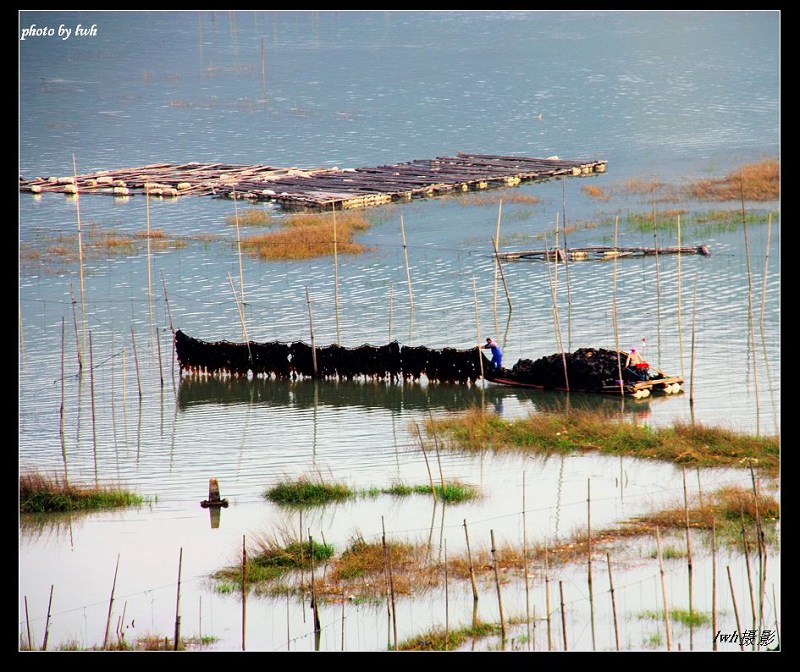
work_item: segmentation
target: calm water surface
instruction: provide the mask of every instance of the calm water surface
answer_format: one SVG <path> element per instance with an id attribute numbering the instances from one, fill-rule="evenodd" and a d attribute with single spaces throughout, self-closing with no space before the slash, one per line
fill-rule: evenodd
<path id="1" fill-rule="evenodd" d="M 243 340 L 231 284 L 241 291 L 232 202 L 205 198 L 159 200 L 21 195 L 19 203 L 19 467 L 67 477 L 74 482 L 118 483 L 148 498 L 148 505 L 128 511 L 20 521 L 19 634 L 42 643 L 51 587 L 53 595 L 48 649 L 72 640 L 89 647 L 102 642 L 117 568 L 113 621 L 130 637 L 173 634 L 180 559 L 182 634 L 215 636 L 214 650 L 242 650 L 241 600 L 215 591 L 207 575 L 237 560 L 244 539 L 300 527 L 298 516 L 267 503 L 262 492 L 283 478 L 319 474 L 358 489 L 427 482 L 428 472 L 414 430 L 426 417 L 480 406 L 512 418 L 539 411 L 603 406 L 655 427 L 681 420 L 764 434 L 780 434 L 780 204 L 744 203 L 748 212 L 774 216 L 744 228 L 689 224 L 690 213 L 743 206 L 689 203 L 682 221 L 658 232 L 658 245 L 709 245 L 712 256 L 681 255 L 571 264 L 557 270 L 535 261 L 505 264 L 508 301 L 490 254 L 499 216 L 502 250 L 525 250 L 552 244 L 556 228 L 567 220 L 571 245 L 654 245 L 654 236 L 625 226 L 626 214 L 652 212 L 652 199 L 613 190 L 631 177 L 673 182 L 725 174 L 746 162 L 779 155 L 778 12 L 145 12 L 22 12 L 19 26 L 97 26 L 96 36 L 20 40 L 20 176 L 65 175 L 80 172 L 166 162 L 256 163 L 297 167 L 379 165 L 464 151 L 608 160 L 607 174 L 490 192 L 492 199 L 453 196 L 366 210 L 372 227 L 357 236 L 365 254 L 298 262 L 242 261 L 247 333 L 252 340 L 310 340 L 309 311 L 317 344 L 400 343 L 466 349 L 490 335 L 504 343 L 505 364 L 551 354 L 564 347 L 614 347 L 616 329 L 622 348 L 646 341 L 648 361 L 688 379 L 685 394 L 631 403 L 492 387 L 346 382 L 181 379 L 175 363 L 170 326 L 203 340 Z M 445 450 L 440 457 L 444 476 L 478 485 L 479 503 L 444 507 L 424 498 L 399 500 L 386 496 L 303 513 L 303 528 L 342 549 L 355 534 L 425 542 L 436 557 L 463 552 L 466 520 L 473 549 L 497 544 L 552 543 L 586 526 L 588 486 L 594 530 L 683 499 L 683 471 L 667 464 L 586 456 L 512 458 L 487 451 L 479 456 Z M 386 650 L 391 640 L 385 604 L 325 604 L 320 642 L 315 644 L 308 605 L 254 597 L 248 600 L 246 650 Z M 664 608 L 653 539 L 627 545 L 613 558 L 623 649 L 667 649 L 663 624 L 641 615 Z M 550 578 L 553 647 L 563 649 L 557 582 L 565 592 L 569 649 L 614 650 L 607 570 L 598 560 L 593 602 L 587 593 L 586 567 L 560 568 Z M 185 244 L 148 252 L 146 246 L 84 260 L 82 292 L 79 265 L 57 253 L 58 245 L 75 246 L 78 205 L 83 232 L 143 233 L 149 225 Z M 444 586 L 396 605 L 399 639 L 445 624 Z M 547 649 L 544 568 L 529 571 L 536 632 L 513 632 L 517 648 Z M 725 485 L 750 486 L 749 472 L 718 470 L 688 473 L 689 493 L 698 497 Z M 697 540 L 695 608 L 711 612 L 711 566 L 707 540 Z M 718 589 L 730 566 L 740 611 L 748 598 L 745 559 L 736 553 L 718 559 Z M 449 627 L 469 624 L 473 616 L 471 589 L 450 583 Z M 673 648 L 711 650 L 711 625 L 692 631 L 675 626 Z M 685 559 L 668 561 L 670 603 L 687 608 Z M 780 553 L 770 556 L 766 621 L 775 623 L 780 605 Z M 230 503 L 215 524 L 200 505 L 212 477 Z M 506 616 L 526 614 L 526 586 L 512 581 L 504 586 Z M 499 621 L 493 585 L 482 586 L 480 618 Z M 719 628 L 735 631 L 730 594 L 725 594 Z M 587 183 L 616 194 L 606 203 L 587 196 Z M 401 235 L 403 217 L 413 295 L 412 311 Z"/>

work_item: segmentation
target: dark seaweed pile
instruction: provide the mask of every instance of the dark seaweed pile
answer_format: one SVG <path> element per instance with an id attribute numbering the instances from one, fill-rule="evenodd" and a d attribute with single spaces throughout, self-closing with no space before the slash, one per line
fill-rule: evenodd
<path id="1" fill-rule="evenodd" d="M 303 342 L 232 343 L 227 341 L 207 342 L 191 338 L 179 330 L 175 332 L 176 355 L 182 371 L 198 374 L 222 374 L 245 376 L 251 372 L 257 376 L 284 378 L 308 377 L 354 379 L 360 378 L 417 380 L 424 375 L 431 381 L 454 383 L 475 382 L 481 375 L 480 351 L 477 347 L 464 350 L 449 348 L 433 349 L 422 346 L 401 346 L 395 341 L 382 346 L 363 345 L 350 348 L 334 344 L 315 348 Z M 490 365 L 484 357 L 484 367 Z"/>
<path id="2" fill-rule="evenodd" d="M 504 369 L 493 377 L 503 377 L 518 382 L 542 387 L 546 389 L 571 389 L 593 391 L 600 391 L 605 388 L 619 385 L 620 367 L 625 384 L 638 381 L 633 373 L 624 368 L 626 355 L 621 355 L 621 362 L 616 352 L 612 350 L 588 348 L 582 348 L 570 353 L 556 353 L 533 361 L 529 359 L 521 359 L 510 369 Z M 566 380 L 564 363 L 566 359 Z"/>

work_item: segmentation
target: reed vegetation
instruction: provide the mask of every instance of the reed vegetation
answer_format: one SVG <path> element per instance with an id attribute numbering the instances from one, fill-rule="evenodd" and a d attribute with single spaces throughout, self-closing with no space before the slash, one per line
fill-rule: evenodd
<path id="1" fill-rule="evenodd" d="M 334 234 L 334 213 L 302 214 L 292 215 L 284 219 L 280 230 L 250 236 L 242 239 L 241 244 L 243 251 L 262 260 L 297 260 L 333 255 L 335 250 L 338 254 L 359 254 L 367 251 L 367 247 L 352 240 L 355 233 L 370 228 L 370 223 L 361 212 L 335 213 L 335 236 Z"/>
<path id="2" fill-rule="evenodd" d="M 434 627 L 426 632 L 398 643 L 398 651 L 442 651 L 458 649 L 473 640 L 493 636 L 497 636 L 501 634 L 500 624 L 491 624 L 478 622 L 471 626 L 448 630 L 441 627 Z"/>
<path id="3" fill-rule="evenodd" d="M 336 501 L 342 501 L 354 497 L 355 493 L 347 486 L 343 484 L 326 482 L 320 477 L 311 477 L 301 476 L 294 480 L 279 483 L 268 489 L 264 496 L 269 500 L 277 504 L 302 507 L 320 505 Z"/>
<path id="4" fill-rule="evenodd" d="M 236 213 L 226 216 L 225 220 L 227 224 L 236 226 L 238 219 L 238 225 L 243 226 L 261 226 L 272 225 L 276 223 L 271 211 L 265 208 L 250 208 L 243 210 L 237 214 Z"/>
<path id="5" fill-rule="evenodd" d="M 21 514 L 94 510 L 141 505 L 145 501 L 142 497 L 114 486 L 104 486 L 84 487 L 70 484 L 59 477 L 50 477 L 37 472 L 30 472 L 19 475 L 19 509 Z"/>
<path id="6" fill-rule="evenodd" d="M 516 420 L 504 420 L 495 414 L 478 409 L 472 409 L 462 414 L 426 420 L 425 427 L 430 434 L 445 438 L 453 449 L 482 451 L 489 447 L 497 451 L 513 451 L 549 454 L 582 451 L 598 451 L 602 453 L 668 461 L 689 467 L 744 467 L 751 465 L 769 475 L 776 475 L 779 465 L 779 438 L 775 436 L 757 436 L 737 433 L 731 430 L 677 421 L 670 427 L 660 428 L 637 424 L 614 416 L 611 412 L 584 410 L 568 413 L 536 413 Z"/>

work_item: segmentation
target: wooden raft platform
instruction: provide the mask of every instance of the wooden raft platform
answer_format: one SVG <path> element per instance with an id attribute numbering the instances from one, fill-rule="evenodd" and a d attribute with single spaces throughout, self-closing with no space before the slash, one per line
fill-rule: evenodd
<path id="1" fill-rule="evenodd" d="M 562 160 L 557 157 L 539 158 L 459 153 L 453 157 L 440 157 L 382 166 L 351 169 L 323 168 L 304 170 L 293 168 L 278 168 L 266 165 L 204 164 L 193 162 L 179 165 L 164 163 L 64 177 L 19 178 L 19 191 L 37 194 L 52 192 L 71 194 L 108 194 L 121 197 L 137 194 L 146 194 L 163 198 L 174 198 L 186 195 L 203 195 L 276 203 L 285 209 L 339 210 L 371 206 L 401 200 L 430 197 L 452 192 L 462 192 L 504 186 L 515 186 L 523 182 L 566 176 L 579 176 L 605 172 L 606 160 Z"/>
<path id="2" fill-rule="evenodd" d="M 693 254 L 705 256 L 711 256 L 711 252 L 707 245 L 703 244 L 698 246 L 665 247 L 661 248 L 639 247 L 618 247 L 596 246 L 563 249 L 559 248 L 553 248 L 538 250 L 495 253 L 496 258 L 504 261 L 533 260 L 558 261 L 562 262 L 569 261 L 604 260 L 624 257 L 672 254 Z"/>

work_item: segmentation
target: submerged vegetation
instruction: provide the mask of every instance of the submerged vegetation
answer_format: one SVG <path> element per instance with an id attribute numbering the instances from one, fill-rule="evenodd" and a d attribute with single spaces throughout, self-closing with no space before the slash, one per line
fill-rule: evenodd
<path id="1" fill-rule="evenodd" d="M 144 501 L 142 497 L 113 486 L 80 487 L 68 483 L 58 477 L 49 477 L 39 473 L 31 472 L 19 476 L 19 505 L 20 513 L 45 513 L 105 509 L 139 505 Z"/>
<path id="2" fill-rule="evenodd" d="M 468 450 L 516 451 L 547 454 L 580 451 L 598 451 L 602 453 L 663 460 L 694 467 L 740 467 L 751 465 L 771 475 L 776 474 L 779 466 L 779 440 L 777 436 L 755 436 L 740 434 L 724 428 L 713 428 L 677 421 L 669 428 L 656 428 L 617 418 L 605 411 L 577 411 L 569 414 L 539 413 L 515 420 L 505 420 L 492 413 L 474 408 L 460 415 L 426 421 L 426 431 L 448 439 L 452 448 Z"/>

